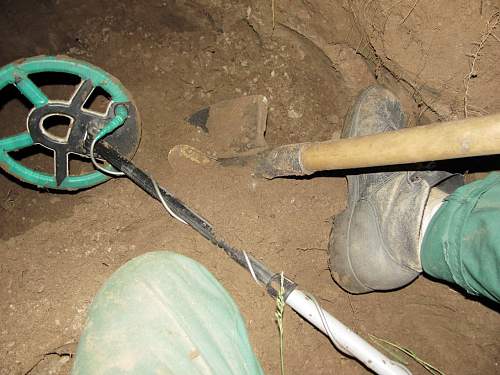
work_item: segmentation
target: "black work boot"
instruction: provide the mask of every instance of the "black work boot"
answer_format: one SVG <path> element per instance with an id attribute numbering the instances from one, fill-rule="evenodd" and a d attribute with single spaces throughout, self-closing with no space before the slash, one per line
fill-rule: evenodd
<path id="1" fill-rule="evenodd" d="M 390 290 L 406 285 L 416 278 L 422 272 L 419 253 L 419 238 L 424 208 L 431 188 L 449 178 L 453 174 L 439 171 L 412 171 L 408 172 L 389 172 L 362 174 L 347 176 L 348 184 L 348 206 L 346 210 L 335 217 L 329 243 L 331 273 L 335 281 L 343 288 L 352 293 L 363 293 L 378 290 Z M 346 121 L 341 137 L 345 138 L 362 136 L 405 128 L 405 119 L 398 99 L 389 91 L 379 86 L 372 86 L 365 90 L 356 101 Z M 458 178 L 457 184 L 448 184 L 447 193 L 456 188 L 460 183 Z"/>

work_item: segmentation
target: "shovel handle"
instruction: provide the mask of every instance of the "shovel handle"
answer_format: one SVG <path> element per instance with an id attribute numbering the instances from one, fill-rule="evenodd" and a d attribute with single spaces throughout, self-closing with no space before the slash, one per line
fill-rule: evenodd
<path id="1" fill-rule="evenodd" d="M 314 143 L 306 143 L 282 146 L 269 152 L 259 163 L 257 172 L 268 178 L 289 175 L 306 175 L 317 171 L 361 168 L 412 163 L 467 157 L 500 154 L 500 114 L 441 123 L 437 123 L 360 137 L 340 139 L 333 141 Z"/>

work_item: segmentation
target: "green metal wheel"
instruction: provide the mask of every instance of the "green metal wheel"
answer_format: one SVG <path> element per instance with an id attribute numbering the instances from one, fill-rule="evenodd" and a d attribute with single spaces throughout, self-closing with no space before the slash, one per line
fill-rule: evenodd
<path id="1" fill-rule="evenodd" d="M 100 69 L 88 63 L 62 56 L 39 56 L 14 62 L 0 69 L 0 91 L 9 84 L 14 86 L 35 106 L 27 116 L 27 131 L 0 140 L 0 167 L 10 174 L 25 182 L 39 187 L 64 190 L 77 190 L 91 187 L 106 181 L 111 177 L 98 171 L 80 175 L 69 175 L 68 154 L 75 154 L 89 158 L 88 139 L 106 137 L 106 141 L 124 156 L 132 158 L 139 144 L 141 132 L 141 125 L 137 110 L 126 90 L 117 79 Z M 30 78 L 30 74 L 45 72 L 72 74 L 80 78 L 80 83 L 69 101 L 51 101 Z M 49 174 L 29 168 L 14 159 L 9 153 L 26 148 L 38 143 L 54 152 L 54 174 Z M 43 120 L 54 114 L 71 118 L 71 125 L 65 138 L 56 137 L 45 130 L 43 126 Z M 84 108 L 87 99 L 98 86 L 111 98 L 105 115 Z"/>

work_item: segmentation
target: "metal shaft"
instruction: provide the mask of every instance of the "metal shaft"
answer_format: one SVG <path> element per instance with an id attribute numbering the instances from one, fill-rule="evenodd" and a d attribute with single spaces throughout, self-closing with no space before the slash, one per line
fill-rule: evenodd
<path id="1" fill-rule="evenodd" d="M 285 302 L 304 318 L 329 337 L 333 344 L 341 351 L 352 356 L 377 373 L 385 375 L 406 375 L 411 374 L 407 368 L 391 360 L 368 343 L 362 338 L 344 325 L 319 306 L 315 300 L 299 290 L 293 281 L 284 276 Z M 158 186 L 160 194 L 171 210 L 205 238 L 223 250 L 235 261 L 241 266 L 251 272 L 260 283 L 265 286 L 268 293 L 274 299 L 278 293 L 273 284 L 277 286 L 280 279 L 280 274 L 271 272 L 266 266 L 247 253 L 233 247 L 217 236 L 216 232 L 210 223 L 191 209 L 165 189 Z M 95 147 L 95 152 L 102 158 L 119 170 L 156 200 L 160 200 L 156 192 L 152 178 L 126 158 L 104 141 L 100 141 Z"/>
<path id="2" fill-rule="evenodd" d="M 272 283 L 278 279 L 279 274 L 271 272 L 268 268 L 249 254 L 233 247 L 220 237 L 209 222 L 194 211 L 164 188 L 159 185 L 159 190 L 164 200 L 172 211 L 206 239 L 225 251 L 235 262 L 249 271 L 250 267 L 258 281 L 265 286 L 267 291 L 272 297 L 276 297 L 277 293 L 276 289 Z M 151 177 L 128 160 L 106 142 L 101 140 L 95 147 L 95 151 L 99 157 L 105 160 L 122 172 L 137 185 L 155 199 L 159 200 Z M 285 298 L 295 289 L 296 284 L 287 278 L 284 279 Z"/>

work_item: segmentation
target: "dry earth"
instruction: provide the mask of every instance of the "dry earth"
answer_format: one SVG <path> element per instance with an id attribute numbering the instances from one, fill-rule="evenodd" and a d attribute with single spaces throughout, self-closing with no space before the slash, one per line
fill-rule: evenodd
<path id="1" fill-rule="evenodd" d="M 343 176 L 332 172 L 302 179 L 257 180 L 241 169 L 209 169 L 168 163 L 168 151 L 178 143 L 202 147 L 209 142 L 206 135 L 185 124 L 186 116 L 205 105 L 247 94 L 265 94 L 270 100 L 267 141 L 272 145 L 301 141 L 325 140 L 338 135 L 348 106 L 362 88 L 377 81 L 391 87 L 403 99 L 410 125 L 464 116 L 464 78 L 470 71 L 471 58 L 466 55 L 473 51 L 491 16 L 500 8 L 497 1 L 410 0 L 398 1 L 275 1 L 275 27 L 269 0 L 225 2 L 221 0 L 185 1 L 52 1 L 2 0 L 4 15 L 0 28 L 0 66 L 22 57 L 44 54 L 64 54 L 89 61 L 118 77 L 132 94 L 141 113 L 143 138 L 134 161 L 215 225 L 236 247 L 245 248 L 276 271 L 283 271 L 316 297 L 329 311 L 366 338 L 370 333 L 410 349 L 448 374 L 498 374 L 500 357 L 498 306 L 467 297 L 458 290 L 425 277 L 400 291 L 359 296 L 348 295 L 335 285 L 330 276 L 326 249 L 332 216 L 344 209 L 346 188 Z M 0 309 L 0 374 L 68 374 L 91 299 L 108 276 L 127 260 L 151 250 L 168 249 L 190 256 L 205 265 L 231 293 L 244 315 L 253 347 L 266 373 L 279 374 L 278 334 L 274 321 L 274 303 L 240 268 L 190 229 L 169 218 L 159 205 L 127 180 L 119 178 L 89 190 L 72 193 L 39 191 L 3 175 L 0 179 Z M 285 314 L 285 359 L 287 374 L 364 374 L 367 370 L 334 349 L 327 339 L 289 309 Z M 487 38 L 470 81 L 469 100 L 470 116 L 500 111 L 499 41 L 496 35 Z M 28 110 L 14 90 L 4 90 L 0 98 L 0 137 L 22 131 Z M 27 165 L 48 170 L 52 161 L 44 154 L 24 158 Z M 47 85 L 42 87 L 49 96 L 64 97 L 71 93 L 71 86 Z M 479 170 L 488 168 L 482 160 L 457 163 L 453 168 Z M 417 374 L 426 372 L 410 360 L 409 367 Z M 73 161 L 73 170 L 80 170 L 81 162 Z"/>

